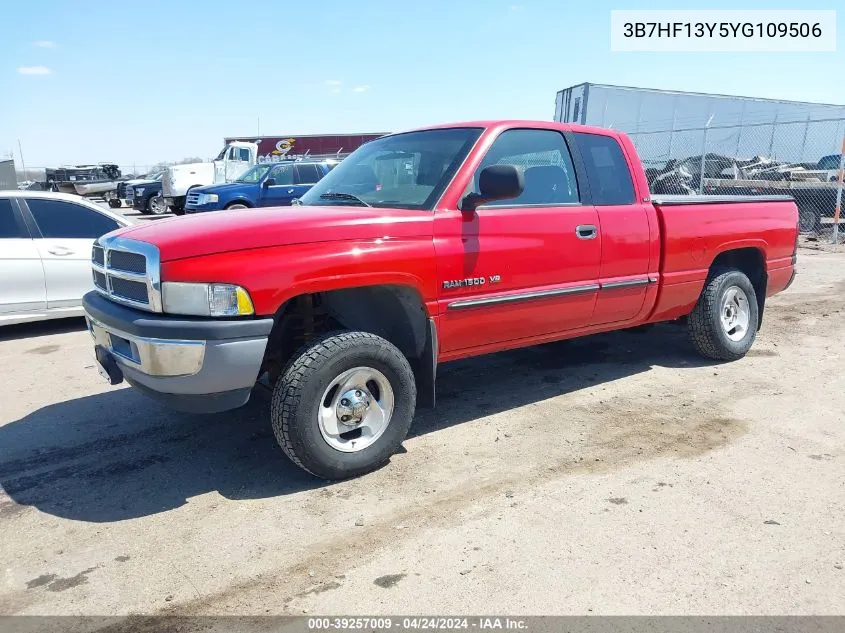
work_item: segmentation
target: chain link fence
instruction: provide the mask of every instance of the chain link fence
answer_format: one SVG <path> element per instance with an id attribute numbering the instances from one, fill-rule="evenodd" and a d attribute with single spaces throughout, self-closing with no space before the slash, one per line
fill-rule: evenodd
<path id="1" fill-rule="evenodd" d="M 645 166 L 652 194 L 756 195 L 791 195 L 799 208 L 801 233 L 818 236 L 831 233 L 837 201 L 845 139 L 845 118 L 724 126 L 715 125 L 695 128 L 629 133 Z M 845 236 L 844 224 L 840 219 L 839 236 Z"/>

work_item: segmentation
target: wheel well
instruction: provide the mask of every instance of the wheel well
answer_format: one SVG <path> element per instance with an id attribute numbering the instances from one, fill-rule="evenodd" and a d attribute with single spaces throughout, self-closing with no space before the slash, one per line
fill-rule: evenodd
<path id="1" fill-rule="evenodd" d="M 758 305 L 758 329 L 762 324 L 763 314 L 765 303 L 767 283 L 767 277 L 764 254 L 759 248 L 747 247 L 722 252 L 716 257 L 710 267 L 709 276 L 713 276 L 715 271 L 722 269 L 729 268 L 740 270 L 749 278 L 755 291 Z"/>
<path id="2" fill-rule="evenodd" d="M 261 373 L 266 372 L 271 385 L 275 384 L 291 358 L 301 346 L 318 334 L 337 329 L 369 332 L 385 339 L 397 347 L 408 359 L 417 377 L 419 406 L 433 406 L 436 344 L 436 333 L 420 296 L 414 288 L 400 285 L 378 286 L 368 286 L 305 294 L 294 297 L 281 306 L 274 316 L 275 323 L 270 335 Z"/>
<path id="3" fill-rule="evenodd" d="M 248 201 L 240 199 L 235 199 L 237 200 L 233 200 L 226 204 L 225 208 L 227 209 L 233 205 L 236 204 L 241 204 L 247 207 L 252 208 L 252 204 Z"/>

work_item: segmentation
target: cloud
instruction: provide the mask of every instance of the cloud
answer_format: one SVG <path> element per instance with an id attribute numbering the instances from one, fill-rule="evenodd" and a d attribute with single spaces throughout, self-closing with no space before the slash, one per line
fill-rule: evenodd
<path id="1" fill-rule="evenodd" d="M 365 92 L 370 89 L 370 85 L 361 85 L 353 88 L 353 91 L 357 93 L 361 93 Z"/>
<path id="2" fill-rule="evenodd" d="M 509 9 L 511 10 L 509 11 L 515 12 L 522 11 L 523 7 L 522 5 L 510 5 Z"/>
<path id="3" fill-rule="evenodd" d="M 55 42 L 48 40 L 41 40 L 34 42 L 34 46 L 41 48 L 55 48 L 58 46 Z"/>
<path id="4" fill-rule="evenodd" d="M 325 80 L 324 83 L 325 85 L 330 86 L 336 87 L 342 85 L 342 82 L 337 80 Z"/>
<path id="5" fill-rule="evenodd" d="M 52 69 L 42 66 L 22 66 L 17 69 L 19 74 L 24 75 L 48 75 L 52 73 Z"/>
<path id="6" fill-rule="evenodd" d="M 341 91 L 341 89 L 339 88 L 334 88 L 330 91 L 334 94 L 339 94 Z"/>

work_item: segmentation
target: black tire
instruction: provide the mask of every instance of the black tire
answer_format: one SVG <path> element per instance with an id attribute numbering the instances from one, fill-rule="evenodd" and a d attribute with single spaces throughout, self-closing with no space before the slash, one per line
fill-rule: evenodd
<path id="1" fill-rule="evenodd" d="M 185 211 L 184 206 L 174 205 L 170 208 L 170 210 L 174 215 L 181 216 L 185 214 Z"/>
<path id="2" fill-rule="evenodd" d="M 413 372 L 406 358 L 397 348 L 383 338 L 370 333 L 349 331 L 329 333 L 316 338 L 297 352 L 274 387 L 270 410 L 273 431 L 284 453 L 298 466 L 317 477 L 330 480 L 350 478 L 373 471 L 388 461 L 404 441 L 413 418 L 416 404 L 416 385 Z M 318 413 L 323 396 L 334 380 L 346 371 L 361 366 L 375 368 L 388 380 L 394 396 L 393 413 L 384 431 L 372 444 L 356 452 L 345 452 L 331 446 L 322 435 L 318 421 Z"/>
<path id="3" fill-rule="evenodd" d="M 757 334 L 759 312 L 755 289 L 746 275 L 741 271 L 734 269 L 724 269 L 712 272 L 695 307 L 688 318 L 688 328 L 693 345 L 702 356 L 713 360 L 728 361 L 738 360 L 744 356 L 752 346 Z M 747 329 L 740 340 L 732 340 L 722 324 L 722 315 L 723 301 L 727 292 L 735 287 L 745 294 L 749 315 Z"/>
<path id="4" fill-rule="evenodd" d="M 148 197 L 145 203 L 145 213 L 152 215 L 163 215 L 167 213 L 167 206 L 163 204 L 157 209 L 153 204 L 154 200 L 161 197 L 160 195 L 153 195 Z"/>
<path id="5" fill-rule="evenodd" d="M 121 208 L 122 206 L 122 200 L 115 198 L 113 198 L 108 200 L 109 207 L 113 209 Z"/>
<path id="6" fill-rule="evenodd" d="M 240 201 L 236 201 L 236 202 L 229 203 L 225 208 L 226 210 L 233 209 L 240 209 L 251 208 L 246 204 Z"/>

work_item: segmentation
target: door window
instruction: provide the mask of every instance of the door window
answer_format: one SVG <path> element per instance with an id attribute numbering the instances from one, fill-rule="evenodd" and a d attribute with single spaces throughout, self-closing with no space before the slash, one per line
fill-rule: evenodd
<path id="1" fill-rule="evenodd" d="M 311 164 L 299 164 L 296 166 L 297 178 L 297 184 L 314 184 L 320 180 L 321 175 L 317 165 Z"/>
<path id="2" fill-rule="evenodd" d="M 508 164 L 516 166 L 523 171 L 525 187 L 520 197 L 486 203 L 482 206 L 557 205 L 578 203 L 580 198 L 574 167 L 570 153 L 562 134 L 553 130 L 527 129 L 511 129 L 500 134 L 493 143 L 478 168 L 474 177 L 473 185 L 474 191 L 478 193 L 478 179 L 481 171 L 488 166 L 498 164 Z"/>
<path id="3" fill-rule="evenodd" d="M 594 134 L 582 133 L 574 133 L 575 141 L 583 158 L 593 200 L 594 205 L 618 205 L 633 204 L 635 200 L 634 188 L 628 164 L 617 141 L 612 137 Z"/>
<path id="4" fill-rule="evenodd" d="M 29 238 L 31 237 L 18 220 L 11 200 L 0 198 L 0 239 Z"/>
<path id="5" fill-rule="evenodd" d="M 239 161 L 248 162 L 250 158 L 249 149 L 245 148 L 233 147 L 230 154 L 231 160 L 235 161 Z"/>
<path id="6" fill-rule="evenodd" d="M 276 185 L 290 185 L 294 184 L 294 176 L 293 165 L 279 165 L 274 167 L 268 177 L 274 179 Z"/>
<path id="7" fill-rule="evenodd" d="M 120 227 L 117 221 L 105 215 L 83 206 L 62 200 L 30 198 L 26 202 L 44 238 L 69 239 L 97 238 Z"/>

